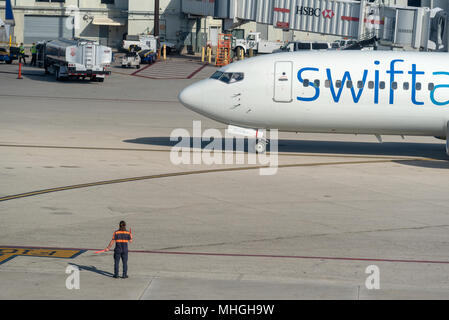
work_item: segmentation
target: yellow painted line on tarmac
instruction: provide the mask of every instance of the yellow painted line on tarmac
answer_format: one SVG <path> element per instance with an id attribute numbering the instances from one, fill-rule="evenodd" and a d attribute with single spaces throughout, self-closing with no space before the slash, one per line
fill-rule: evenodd
<path id="1" fill-rule="evenodd" d="M 18 256 L 36 257 L 59 258 L 68 259 L 72 259 L 85 252 L 87 250 L 77 249 L 49 249 L 30 247 L 0 247 L 0 265 L 9 261 Z"/>
<path id="2" fill-rule="evenodd" d="M 34 196 L 43 194 L 91 187 L 104 185 L 108 185 L 128 182 L 157 179 L 183 176 L 205 174 L 214 173 L 233 172 L 253 170 L 260 169 L 275 168 L 277 167 L 263 166 L 250 166 L 248 167 L 241 167 L 225 168 L 202 170 L 177 172 L 151 175 L 136 177 L 117 179 L 94 182 L 74 185 L 52 188 L 1 197 L 0 202 Z M 375 160 L 353 161 L 318 162 L 310 163 L 290 164 L 278 165 L 277 168 L 309 167 L 320 166 L 347 165 L 368 164 L 387 163 L 399 160 L 406 161 L 416 161 L 416 159 L 386 159 L 384 160 Z"/>

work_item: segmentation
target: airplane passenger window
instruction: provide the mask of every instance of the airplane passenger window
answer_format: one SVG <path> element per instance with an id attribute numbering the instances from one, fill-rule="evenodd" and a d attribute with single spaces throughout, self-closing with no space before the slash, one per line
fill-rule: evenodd
<path id="1" fill-rule="evenodd" d="M 383 90 L 384 88 L 385 90 L 385 82 L 383 81 L 382 80 L 379 84 L 379 88 Z"/>
<path id="2" fill-rule="evenodd" d="M 336 86 L 337 88 L 341 88 L 342 86 L 342 81 L 341 80 L 337 80 L 336 82 Z"/>
<path id="3" fill-rule="evenodd" d="M 325 80 L 325 86 L 326 88 L 330 88 L 330 84 L 331 84 L 330 80 Z"/>
<path id="4" fill-rule="evenodd" d="M 209 78 L 214 79 L 219 79 L 223 74 L 223 72 L 217 71 Z"/>
<path id="5" fill-rule="evenodd" d="M 303 86 L 306 87 L 310 86 L 309 85 L 309 80 L 307 79 L 306 78 L 303 82 Z"/>
<path id="6" fill-rule="evenodd" d="M 360 89 L 364 87 L 364 82 L 362 81 L 358 81 L 357 83 L 357 87 Z"/>
<path id="7" fill-rule="evenodd" d="M 374 87 L 374 81 L 369 81 L 368 83 L 368 87 L 369 89 L 373 89 Z"/>
<path id="8" fill-rule="evenodd" d="M 393 90 L 397 90 L 398 86 L 397 82 L 393 82 L 391 83 L 391 87 Z"/>
<path id="9" fill-rule="evenodd" d="M 435 87 L 434 83 L 429 83 L 428 85 L 428 89 L 429 91 L 433 91 L 435 88 Z"/>
<path id="10" fill-rule="evenodd" d="M 352 81 L 348 80 L 350 81 L 347 81 L 346 86 L 348 88 L 352 88 L 353 86 L 353 85 Z"/>
<path id="11" fill-rule="evenodd" d="M 416 83 L 416 90 L 419 90 L 417 91 L 421 90 L 422 86 L 421 83 L 417 82 L 419 83 Z"/>
<path id="12" fill-rule="evenodd" d="M 409 90 L 409 83 L 408 82 L 404 82 L 403 87 L 404 90 Z"/>
<path id="13" fill-rule="evenodd" d="M 315 80 L 314 83 L 315 87 L 318 87 L 316 88 L 320 87 L 320 80 Z"/>

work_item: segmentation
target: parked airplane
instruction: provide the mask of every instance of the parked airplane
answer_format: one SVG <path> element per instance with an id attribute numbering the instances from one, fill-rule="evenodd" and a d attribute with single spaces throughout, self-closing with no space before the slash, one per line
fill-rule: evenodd
<path id="1" fill-rule="evenodd" d="M 434 136 L 446 139 L 446 151 L 449 156 L 449 141 L 447 133 L 449 129 L 449 53 L 437 53 L 385 51 L 328 51 L 326 52 L 297 52 L 266 55 L 233 63 L 218 70 L 211 77 L 191 85 L 183 90 L 179 95 L 179 99 L 185 107 L 212 119 L 230 125 L 230 128 L 241 127 L 240 131 L 256 138 L 261 129 L 277 129 L 281 131 L 321 133 L 372 134 L 380 139 L 380 135 L 407 135 Z M 256 146 L 256 152 L 265 152 L 266 139 L 260 138 Z"/>

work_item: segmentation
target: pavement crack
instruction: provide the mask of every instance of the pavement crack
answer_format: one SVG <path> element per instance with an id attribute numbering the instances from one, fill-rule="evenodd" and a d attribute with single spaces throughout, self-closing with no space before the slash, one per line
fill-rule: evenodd
<path id="1" fill-rule="evenodd" d="M 378 232 L 402 231 L 407 230 L 422 230 L 432 228 L 445 228 L 449 227 L 449 225 L 435 225 L 433 226 L 410 227 L 404 228 L 376 229 L 370 230 L 365 230 L 349 232 L 333 233 L 329 233 L 297 235 L 282 237 L 267 238 L 250 240 L 235 241 L 225 242 L 220 242 L 204 244 L 181 245 L 179 246 L 165 247 L 163 248 L 155 249 L 156 251 L 173 250 L 197 248 L 201 248 L 218 246 L 227 245 L 238 245 L 250 243 L 255 243 L 259 242 L 272 241 L 289 240 L 302 238 L 307 237 L 339 236 L 341 235 L 358 234 Z"/>
<path id="2" fill-rule="evenodd" d="M 142 300 L 142 298 L 144 295 L 148 290 L 151 285 L 154 278 L 151 278 L 148 285 L 146 287 L 142 292 L 139 297 L 138 300 Z"/>

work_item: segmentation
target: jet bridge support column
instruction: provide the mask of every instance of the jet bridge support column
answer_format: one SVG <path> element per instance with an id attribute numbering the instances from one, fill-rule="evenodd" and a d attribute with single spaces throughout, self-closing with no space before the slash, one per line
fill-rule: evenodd
<path id="1" fill-rule="evenodd" d="M 365 18 L 366 0 L 361 0 L 360 5 L 359 23 L 358 30 L 358 40 L 361 40 L 364 35 L 365 25 Z"/>

